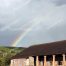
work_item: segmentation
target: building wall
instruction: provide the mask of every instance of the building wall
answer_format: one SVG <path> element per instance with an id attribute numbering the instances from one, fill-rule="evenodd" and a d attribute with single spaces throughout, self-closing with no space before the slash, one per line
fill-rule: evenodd
<path id="1" fill-rule="evenodd" d="M 24 58 L 20 59 L 12 59 L 11 62 L 10 66 L 25 66 L 26 64 L 25 63 L 26 59 Z"/>
<path id="2" fill-rule="evenodd" d="M 34 58 L 32 57 L 28 57 L 30 58 L 26 58 L 16 59 L 12 59 L 11 62 L 10 66 L 34 66 Z"/>

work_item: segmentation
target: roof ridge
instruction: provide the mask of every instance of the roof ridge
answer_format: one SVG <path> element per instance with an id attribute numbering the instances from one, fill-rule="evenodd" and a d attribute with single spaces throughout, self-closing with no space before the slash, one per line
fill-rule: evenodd
<path id="1" fill-rule="evenodd" d="M 42 45 L 46 45 L 52 43 L 50 44 L 62 42 L 66 41 L 66 40 L 61 40 L 63 41 L 59 40 L 57 41 L 53 41 L 46 43 L 36 44 L 35 46 L 35 44 L 31 46 L 30 47 L 38 46 Z M 29 48 L 29 47 L 28 47 L 28 48 Z"/>

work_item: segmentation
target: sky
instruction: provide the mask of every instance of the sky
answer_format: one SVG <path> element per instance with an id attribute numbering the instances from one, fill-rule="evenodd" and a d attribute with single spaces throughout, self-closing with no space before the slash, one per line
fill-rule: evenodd
<path id="1" fill-rule="evenodd" d="M 23 47 L 27 47 L 32 45 L 46 43 L 53 42 L 57 41 L 66 40 L 66 0 L 0 0 L 0 46 L 8 46 Z"/>

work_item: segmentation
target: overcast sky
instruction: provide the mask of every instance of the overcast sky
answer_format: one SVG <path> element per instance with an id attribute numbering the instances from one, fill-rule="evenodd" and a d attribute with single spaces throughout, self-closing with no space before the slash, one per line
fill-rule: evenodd
<path id="1" fill-rule="evenodd" d="M 66 0 L 0 0 L 0 45 L 3 46 L 13 46 L 14 44 L 19 47 L 23 47 L 21 46 L 27 47 L 31 45 L 45 43 L 57 41 L 62 40 L 66 40 Z M 16 41 L 18 42 L 15 42 Z"/>

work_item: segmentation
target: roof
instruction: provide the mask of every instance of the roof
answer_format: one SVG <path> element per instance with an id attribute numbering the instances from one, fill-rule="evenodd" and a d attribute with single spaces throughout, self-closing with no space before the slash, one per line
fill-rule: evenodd
<path id="1" fill-rule="evenodd" d="M 34 45 L 29 47 L 22 52 L 13 57 L 14 58 L 25 58 L 30 56 L 34 56 L 47 55 L 60 54 L 66 53 L 66 40 L 62 40 L 64 41 L 55 41 L 57 42 L 46 43 L 38 45 Z"/>

